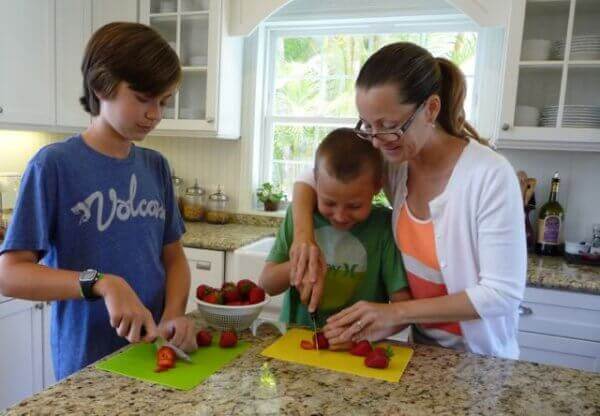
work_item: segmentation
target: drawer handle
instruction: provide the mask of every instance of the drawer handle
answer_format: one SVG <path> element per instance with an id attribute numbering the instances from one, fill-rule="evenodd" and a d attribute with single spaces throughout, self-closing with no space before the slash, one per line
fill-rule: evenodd
<path id="1" fill-rule="evenodd" d="M 533 314 L 533 310 L 531 308 L 523 306 L 519 306 L 518 311 L 519 309 L 519 315 L 522 316 L 528 316 Z"/>
<path id="2" fill-rule="evenodd" d="M 211 262 L 209 261 L 197 261 L 196 264 L 196 269 L 199 270 L 205 270 L 210 271 L 211 269 Z"/>

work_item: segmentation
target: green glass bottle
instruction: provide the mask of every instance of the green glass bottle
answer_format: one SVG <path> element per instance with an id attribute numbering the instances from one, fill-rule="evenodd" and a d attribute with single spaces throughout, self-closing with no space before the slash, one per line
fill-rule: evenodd
<path id="1" fill-rule="evenodd" d="M 560 181 L 559 173 L 555 171 L 551 184 L 551 190 L 549 199 L 540 209 L 537 226 L 537 232 L 536 253 L 541 255 L 554 256 L 560 256 L 564 254 L 564 210 L 557 200 Z"/>

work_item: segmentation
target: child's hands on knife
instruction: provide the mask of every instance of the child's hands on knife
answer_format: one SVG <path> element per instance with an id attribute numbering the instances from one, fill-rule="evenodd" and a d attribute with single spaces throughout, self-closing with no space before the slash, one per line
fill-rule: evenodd
<path id="1" fill-rule="evenodd" d="M 175 346 L 188 353 L 193 352 L 197 350 L 196 335 L 196 331 L 193 322 L 184 316 L 180 316 L 178 317 L 163 321 L 158 325 L 158 330 L 161 336 Z"/>

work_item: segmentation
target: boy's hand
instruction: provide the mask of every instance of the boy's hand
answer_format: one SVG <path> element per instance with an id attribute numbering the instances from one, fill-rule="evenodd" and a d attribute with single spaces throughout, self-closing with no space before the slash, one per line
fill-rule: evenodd
<path id="1" fill-rule="evenodd" d="M 158 330 L 161 336 L 177 347 L 188 353 L 193 352 L 197 350 L 196 336 L 196 332 L 194 324 L 191 320 L 183 316 L 181 316 L 161 322 L 158 328 Z"/>
<path id="2" fill-rule="evenodd" d="M 109 314 L 111 326 L 116 329 L 118 335 L 127 339 L 131 343 L 142 342 L 153 342 L 156 338 L 158 334 L 158 330 L 151 313 L 142 303 L 132 288 L 123 278 L 113 275 L 106 275 L 95 284 L 93 289 L 96 294 L 103 297 Z M 141 336 L 143 327 L 145 330 L 145 336 Z"/>

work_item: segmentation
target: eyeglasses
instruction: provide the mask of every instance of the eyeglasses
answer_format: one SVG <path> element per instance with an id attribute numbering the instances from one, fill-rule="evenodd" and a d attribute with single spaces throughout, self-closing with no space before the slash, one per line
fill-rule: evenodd
<path id="1" fill-rule="evenodd" d="M 413 122 L 419 112 L 424 106 L 426 102 L 422 102 L 405 122 L 397 129 L 381 131 L 374 133 L 372 133 L 365 129 L 364 125 L 362 120 L 359 120 L 354 129 L 357 136 L 364 140 L 373 141 L 374 138 L 387 143 L 399 140 L 406 132 Z"/>

